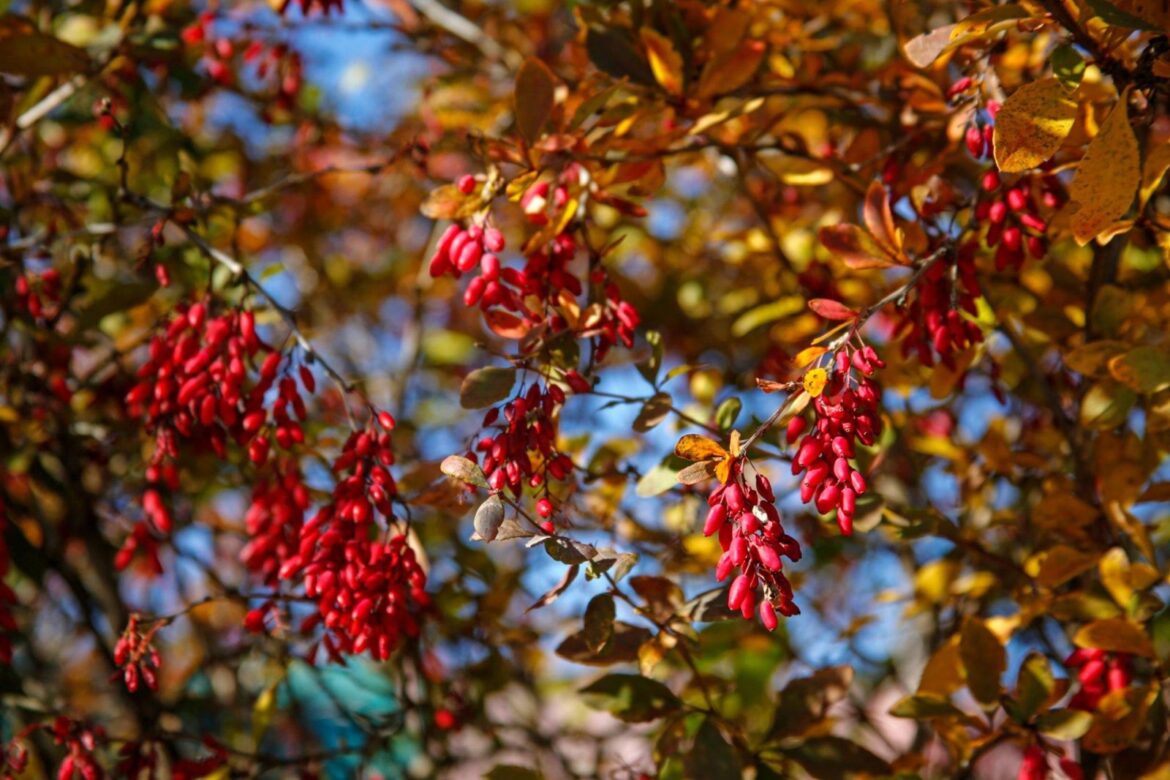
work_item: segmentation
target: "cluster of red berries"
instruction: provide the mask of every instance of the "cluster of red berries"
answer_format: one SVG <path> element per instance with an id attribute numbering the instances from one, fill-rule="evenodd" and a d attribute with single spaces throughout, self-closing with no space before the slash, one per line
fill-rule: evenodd
<path id="1" fill-rule="evenodd" d="M 523 288 L 525 281 L 517 269 L 502 267 L 498 254 L 505 246 L 504 236 L 497 228 L 472 225 L 465 229 L 457 223 L 449 226 L 440 238 L 430 261 L 429 270 L 432 277 L 450 275 L 457 279 L 464 274 L 478 270 L 479 274 L 473 277 L 464 294 L 464 303 L 469 306 L 478 305 L 484 312 L 496 305 L 518 313 L 524 311 L 522 296 L 517 290 Z"/>
<path id="2" fill-rule="evenodd" d="M 163 624 L 159 622 L 154 623 L 144 633 L 140 629 L 138 615 L 131 614 L 127 627 L 116 643 L 114 653 L 114 661 L 120 669 L 127 689 L 132 693 L 137 691 L 141 682 L 145 682 L 149 690 L 158 690 L 157 672 L 161 667 L 161 658 L 153 643 L 154 637 Z"/>
<path id="3" fill-rule="evenodd" d="M 1069 708 L 1091 711 L 1095 710 L 1099 702 L 1107 693 L 1124 689 L 1130 686 L 1132 679 L 1132 655 L 1124 653 L 1111 653 L 1095 648 L 1089 649 L 1081 648 L 1074 651 L 1064 662 L 1067 667 L 1078 670 L 1077 677 L 1080 684 L 1080 689 L 1069 702 Z"/>
<path id="4" fill-rule="evenodd" d="M 756 613 L 768 632 L 774 630 L 778 623 L 777 613 L 790 617 L 801 612 L 793 600 L 792 588 L 782 570 L 782 557 L 799 562 L 802 550 L 796 540 L 784 532 L 771 483 L 762 473 L 757 473 L 752 487 L 748 485 L 743 470 L 745 460 L 741 458 L 731 464 L 729 481 L 716 487 L 707 497 L 708 510 L 703 531 L 706 536 L 717 535 L 723 551 L 716 568 L 716 579 L 722 583 L 735 569 L 740 572 L 732 582 L 728 594 L 728 608 L 750 620 Z M 756 594 L 762 585 L 762 599 Z"/>
<path id="5" fill-rule="evenodd" d="M 264 430 L 270 418 L 264 400 L 277 379 L 281 356 L 258 338 L 252 311 L 233 311 L 209 318 L 207 305 L 201 302 L 180 307 L 163 333 L 152 338 L 148 359 L 137 373 L 139 381 L 126 396 L 127 411 L 133 417 L 144 417 L 147 431 L 155 435 L 155 448 L 146 471 L 148 486 L 143 498 L 143 508 L 155 531 L 168 535 L 173 524 L 162 490 L 176 491 L 180 483 L 176 466 L 180 441 L 188 441 L 225 459 L 229 441 L 247 447 L 251 461 L 261 465 L 268 457 L 269 443 Z M 308 414 L 294 378 L 287 376 L 280 380 L 278 397 L 274 403 L 275 441 L 285 449 L 304 441 L 302 427 L 286 413 L 290 405 L 302 421 Z M 145 546 L 148 535 L 140 531 L 128 538 L 118 561 L 127 566 L 136 549 Z M 314 386 L 311 372 L 302 368 L 301 379 L 308 389 Z M 253 365 L 263 355 L 258 371 Z"/>
<path id="6" fill-rule="evenodd" d="M 791 446 L 800 440 L 792 465 L 793 475 L 805 474 L 800 485 L 800 498 L 805 503 L 814 502 L 818 512 L 825 514 L 836 509 L 838 526 L 843 534 L 851 536 L 857 498 L 866 492 L 867 485 L 863 475 L 849 463 L 855 454 L 855 442 L 871 446 L 881 431 L 880 387 L 870 378 L 876 368 L 883 368 L 885 364 L 870 345 L 852 350 L 847 345 L 836 353 L 835 364 L 821 393 L 813 401 L 815 420 L 812 430 L 805 434 L 807 419 L 802 416 L 793 417 L 788 426 L 786 439 Z"/>
<path id="7" fill-rule="evenodd" d="M 977 313 L 976 301 L 980 294 L 975 265 L 976 244 L 968 241 L 958 250 L 953 264 L 935 262 L 922 276 L 916 285 L 914 299 L 903 309 L 896 333 L 904 336 L 901 348 L 904 357 L 914 353 L 923 365 L 933 367 L 936 355 L 939 362 L 953 370 L 956 366 L 956 354 L 983 341 L 982 329 L 974 322 L 965 318 L 963 312 L 973 315 Z"/>
<path id="8" fill-rule="evenodd" d="M 566 397 L 564 389 L 555 384 L 541 385 L 534 382 L 529 388 L 502 406 L 489 409 L 483 419 L 483 429 L 496 428 L 496 435 L 485 435 L 476 443 L 474 452 L 468 452 L 466 457 L 480 465 L 493 490 L 500 491 L 507 488 L 518 498 L 526 487 L 536 489 L 541 496 L 536 503 L 536 511 L 543 519 L 546 532 L 552 533 L 553 523 L 549 520 L 555 509 L 548 486 L 550 480 L 564 481 L 573 471 L 572 459 L 556 449 L 557 417 Z"/>
<path id="9" fill-rule="evenodd" d="M 1031 175 L 1022 176 L 1011 187 L 1006 187 L 998 171 L 991 169 L 984 173 L 980 183 L 981 193 L 974 207 L 973 215 L 977 225 L 987 224 L 986 242 L 989 247 L 996 247 L 995 266 L 997 270 L 1020 269 L 1027 255 L 1041 260 L 1047 252 L 1047 221 L 1040 216 L 1040 204 L 1049 209 L 1058 209 L 1063 203 L 1060 184 L 1053 174 L 1042 174 L 1037 185 Z M 968 126 L 964 141 L 971 156 L 981 160 L 991 157 L 992 149 L 993 125 L 975 122 Z M 999 109 L 999 103 L 992 101 L 987 104 L 987 113 L 993 121 Z M 1039 200 L 1034 191 L 1039 188 Z"/>
<path id="10" fill-rule="evenodd" d="M 82 723 L 59 715 L 50 729 L 55 743 L 66 747 L 68 752 L 58 769 L 57 776 L 58 780 L 73 780 L 75 771 L 84 780 L 97 780 L 104 777 L 104 773 L 95 755 L 99 743 L 105 739 L 105 733 L 101 726 L 90 727 Z"/>
<path id="11" fill-rule="evenodd" d="M 1049 776 L 1047 755 L 1041 744 L 1033 743 L 1025 749 L 1018 774 L 1018 780 L 1046 780 Z M 1082 769 L 1074 760 L 1062 757 L 1059 761 L 1059 767 L 1061 771 L 1068 780 L 1083 780 L 1084 775 Z"/>
<path id="12" fill-rule="evenodd" d="M 295 461 L 291 459 L 279 459 L 269 473 L 259 476 L 253 487 L 251 502 L 244 519 L 249 540 L 240 552 L 241 560 L 265 585 L 276 586 L 281 565 L 299 549 L 301 531 L 305 514 L 311 503 L 309 492 L 303 483 L 301 473 Z"/>
<path id="13" fill-rule="evenodd" d="M 394 463 L 390 432 L 394 425 L 393 417 L 383 412 L 378 417 L 381 432 L 372 427 L 351 433 L 332 469 L 339 476 L 330 500 L 304 526 L 297 551 L 284 560 L 277 574 L 282 579 L 301 578 L 307 596 L 317 601 L 318 612 L 302 623 L 301 630 L 306 634 L 322 623 L 327 631 L 321 641 L 330 659 L 341 660 L 343 654 L 359 654 L 368 650 L 376 660 L 386 660 L 404 638 L 418 636 L 417 614 L 430 603 L 425 589 L 426 574 L 404 535 L 395 531 L 392 501 L 397 487 L 388 467 Z"/>
<path id="14" fill-rule="evenodd" d="M 26 272 L 21 274 L 14 281 L 14 289 L 16 309 L 27 313 L 36 319 L 53 317 L 60 303 L 61 281 L 60 273 L 56 269 L 50 268 L 39 274 Z"/>
<path id="15" fill-rule="evenodd" d="M 291 111 L 304 84 L 302 57 L 283 43 L 270 45 L 258 40 L 245 40 L 240 58 L 244 64 L 255 66 L 256 77 L 263 82 L 273 75 L 275 85 L 274 106 L 285 111 Z M 215 15 L 209 12 L 200 15 L 195 22 L 183 29 L 180 35 L 183 42 L 191 47 L 206 46 L 203 57 L 209 77 L 221 86 L 231 86 L 235 80 L 234 60 L 238 50 L 237 42 L 225 36 L 216 36 L 212 28 Z M 340 0 L 317 0 L 323 3 L 326 11 L 332 6 L 341 6 Z M 301 6 L 307 9 L 314 0 L 301 0 Z M 266 119 L 271 119 L 270 107 L 266 106 L 263 112 Z M 285 0 L 284 8 L 290 3 Z"/>

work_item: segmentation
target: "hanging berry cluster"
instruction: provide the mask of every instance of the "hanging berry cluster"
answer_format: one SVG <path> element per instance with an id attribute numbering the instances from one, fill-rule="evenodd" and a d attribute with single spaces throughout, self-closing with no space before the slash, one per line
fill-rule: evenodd
<path id="1" fill-rule="evenodd" d="M 125 630 L 115 645 L 114 656 L 115 663 L 122 671 L 122 676 L 127 689 L 132 693 L 137 691 L 141 682 L 145 682 L 150 690 L 158 690 L 157 673 L 161 666 L 161 658 L 153 643 L 154 636 L 164 623 L 160 622 L 153 623 L 145 632 L 140 631 L 138 615 L 131 615 Z"/>
<path id="2" fill-rule="evenodd" d="M 60 273 L 56 269 L 50 268 L 39 274 L 25 272 L 17 276 L 13 289 L 15 297 L 16 310 L 26 312 L 35 319 L 49 318 L 54 317 L 60 303 L 61 281 Z"/>
<path id="3" fill-rule="evenodd" d="M 280 568 L 285 560 L 298 551 L 305 514 L 311 503 L 309 492 L 303 483 L 299 467 L 294 458 L 281 458 L 272 463 L 268 471 L 259 476 L 252 489 L 251 502 L 244 518 L 245 526 L 249 539 L 239 554 L 246 567 L 266 585 L 273 587 L 278 584 Z"/>
<path id="4" fill-rule="evenodd" d="M 1098 648 L 1078 648 L 1066 659 L 1065 666 L 1077 670 L 1077 679 L 1081 688 L 1068 703 L 1069 708 L 1091 711 L 1096 710 L 1099 703 L 1106 694 L 1128 688 L 1132 681 L 1132 655 L 1127 653 L 1111 653 Z"/>
<path id="5" fill-rule="evenodd" d="M 915 286 L 913 299 L 901 312 L 895 335 L 903 337 L 901 348 L 903 356 L 914 354 L 924 366 L 933 366 L 936 359 L 949 369 L 956 369 L 956 356 L 964 350 L 983 341 L 983 333 L 978 324 L 964 317 L 964 312 L 973 316 L 977 313 L 976 301 L 981 293 L 976 273 L 975 260 L 978 245 L 972 240 L 958 249 L 954 263 L 934 262 L 923 274 Z"/>
<path id="6" fill-rule="evenodd" d="M 526 486 L 537 491 L 536 512 L 546 520 L 553 514 L 554 508 L 549 480 L 565 480 L 572 472 L 573 464 L 570 458 L 556 449 L 557 417 L 566 397 L 564 390 L 557 384 L 534 384 L 501 407 L 494 407 L 485 414 L 482 425 L 485 431 L 495 428 L 495 435 L 485 435 L 476 443 L 474 452 L 467 453 L 466 457 L 481 466 L 493 490 L 500 491 L 506 488 L 519 498 Z M 551 532 L 552 523 L 548 521 L 546 531 Z"/>
<path id="7" fill-rule="evenodd" d="M 774 630 L 778 623 L 777 615 L 792 616 L 801 612 L 793 600 L 792 588 L 782 570 L 782 558 L 799 561 L 802 553 L 798 542 L 784 531 L 771 484 L 762 473 L 755 474 L 754 487 L 748 485 L 743 470 L 747 458 L 737 458 L 730 465 L 730 482 L 718 485 L 707 497 L 709 509 L 703 528 L 705 536 L 717 535 L 723 551 L 716 568 L 716 579 L 722 583 L 734 570 L 740 571 L 729 588 L 728 608 L 750 619 L 758 612 L 759 619 L 768 631 Z"/>
<path id="8" fill-rule="evenodd" d="M 389 468 L 394 462 L 390 432 L 394 420 L 385 412 L 378 417 L 382 431 L 371 427 L 351 433 L 332 469 L 339 479 L 328 502 L 303 527 L 297 552 L 284 560 L 278 572 L 279 578 L 302 580 L 306 595 L 317 602 L 318 611 L 300 626 L 305 634 L 321 623 L 325 627 L 322 644 L 331 660 L 340 660 L 344 654 L 360 654 L 368 649 L 376 660 L 386 660 L 404 638 L 418 636 L 418 613 L 430 603 L 425 590 L 426 574 L 404 534 L 395 530 L 392 503 L 397 489 Z"/>
<path id="9" fill-rule="evenodd" d="M 826 514 L 836 509 L 838 526 L 843 534 L 851 536 L 857 498 L 867 491 L 866 478 L 849 462 L 855 456 L 855 444 L 872 445 L 881 431 L 880 388 L 871 378 L 875 369 L 886 366 L 871 346 L 852 348 L 847 345 L 837 350 L 831 371 L 813 394 L 813 427 L 807 434 L 808 422 L 804 416 L 794 417 L 788 424 L 787 439 L 790 446 L 799 442 L 792 464 L 793 475 L 805 474 L 800 483 L 800 499 L 806 503 L 813 502 L 818 512 Z M 822 373 L 826 369 L 812 369 Z"/>
<path id="10" fill-rule="evenodd" d="M 985 172 L 980 181 L 980 191 L 973 210 L 973 227 L 977 233 L 986 225 L 984 239 L 988 247 L 995 248 L 995 270 L 1020 269 L 1028 254 L 1038 260 L 1045 256 L 1048 245 L 1047 232 L 1049 223 L 1040 215 L 1040 205 L 1052 211 L 1064 205 L 1063 188 L 1053 173 L 1022 175 L 1012 185 L 1006 186 L 1000 173 L 993 168 Z M 990 101 L 985 109 L 989 122 L 982 122 L 976 117 L 968 127 L 965 137 L 966 148 L 977 161 L 991 158 L 994 120 L 999 110 L 998 102 Z"/>
<path id="11" fill-rule="evenodd" d="M 304 82 L 303 62 L 300 54 L 284 43 L 272 44 L 248 38 L 233 40 L 230 36 L 218 34 L 215 28 L 215 14 L 207 12 L 200 15 L 197 20 L 182 30 L 181 39 L 191 49 L 202 48 L 202 61 L 213 81 L 222 86 L 231 86 L 236 82 L 237 62 L 254 67 L 255 78 L 262 82 L 272 80 L 272 104 L 263 106 L 262 115 L 266 121 L 273 121 L 272 106 L 288 113 L 295 107 Z M 334 5 L 341 11 L 341 0 L 319 0 L 327 14 Z M 302 0 L 300 4 L 307 14 L 314 0 Z M 280 10 L 282 15 L 290 3 L 286 0 Z"/>
<path id="12" fill-rule="evenodd" d="M 175 491 L 180 486 L 176 464 L 182 441 L 226 459 L 229 441 L 247 447 L 253 462 L 262 463 L 268 454 L 266 395 L 276 381 L 281 355 L 263 343 L 257 335 L 253 312 L 233 310 L 210 318 L 205 302 L 181 306 L 161 335 L 154 336 L 149 348 L 149 358 L 137 372 L 139 382 L 125 397 L 128 415 L 145 419 L 145 429 L 155 437 L 155 447 L 146 470 L 148 487 L 143 496 L 143 508 L 155 532 L 169 534 L 174 524 L 162 491 Z M 284 412 L 291 404 L 302 421 L 307 413 L 294 379 L 281 379 L 275 414 L 277 443 L 284 447 L 303 442 L 303 429 Z M 128 565 L 136 550 L 150 553 L 149 534 L 139 526 L 128 538 L 117 560 L 120 567 Z M 258 371 L 254 364 L 263 356 Z"/>

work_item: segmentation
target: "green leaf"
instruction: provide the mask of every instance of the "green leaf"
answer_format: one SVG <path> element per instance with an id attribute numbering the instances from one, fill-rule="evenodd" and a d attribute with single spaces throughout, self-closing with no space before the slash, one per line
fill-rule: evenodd
<path id="1" fill-rule="evenodd" d="M 1036 721 L 1036 727 L 1039 732 L 1054 739 L 1069 740 L 1079 739 L 1088 731 L 1092 724 L 1093 718 L 1091 714 L 1085 711 L 1064 709 L 1052 711 L 1041 715 Z"/>
<path id="2" fill-rule="evenodd" d="M 733 778 L 740 777 L 742 773 L 738 756 L 712 719 L 704 718 L 694 739 L 693 743 L 684 760 L 684 777 L 690 780 L 709 780 L 715 778 Z"/>
<path id="3" fill-rule="evenodd" d="M 604 709 L 625 722 L 635 723 L 651 721 L 676 711 L 680 708 L 681 702 L 665 685 L 653 679 L 633 674 L 609 674 L 581 690 L 586 702 L 597 709 Z"/>
<path id="4" fill-rule="evenodd" d="M 1108 363 L 1109 370 L 1114 379 L 1118 380 L 1137 393 L 1148 395 L 1170 387 L 1170 354 L 1157 347 L 1147 345 L 1138 347 L 1112 359 Z"/>
<path id="5" fill-rule="evenodd" d="M 976 700 L 986 707 L 997 706 L 1000 692 L 1000 678 L 1006 667 L 1006 655 L 1003 647 L 999 640 L 983 621 L 976 619 L 969 619 L 962 626 L 959 652 L 966 674 L 967 686 Z"/>
<path id="6" fill-rule="evenodd" d="M 1087 63 L 1073 45 L 1065 43 L 1059 46 L 1051 53 L 1050 62 L 1054 74 L 1063 87 L 1070 91 L 1075 90 L 1080 85 Z"/>
<path id="7" fill-rule="evenodd" d="M 896 717 L 916 719 L 927 719 L 937 717 L 944 717 L 963 716 L 962 712 L 947 699 L 929 694 L 917 694 L 905 697 L 899 701 L 889 710 L 889 714 Z"/>
<path id="8" fill-rule="evenodd" d="M 608 593 L 602 593 L 591 599 L 585 611 L 582 637 L 586 645 L 592 652 L 596 653 L 600 651 L 614 634 L 615 604 L 612 594 Z"/>
<path id="9" fill-rule="evenodd" d="M 1019 713 L 1024 721 L 1030 720 L 1049 700 L 1055 690 L 1056 682 L 1046 658 L 1038 653 L 1031 653 L 1021 666 L 1018 677 L 1017 688 L 1017 699 L 1019 706 Z"/>
<path id="10" fill-rule="evenodd" d="M 531 143 L 538 138 L 553 109 L 555 94 L 555 77 L 546 65 L 538 59 L 530 57 L 523 62 L 517 74 L 514 97 L 514 106 L 517 129 L 527 142 Z"/>
<path id="11" fill-rule="evenodd" d="M 1096 15 L 1108 24 L 1131 29 L 1159 32 L 1156 26 L 1145 20 L 1121 10 L 1107 0 L 1086 0 L 1087 4 Z"/>
<path id="12" fill-rule="evenodd" d="M 809 739 L 794 748 L 782 751 L 800 765 L 815 778 L 839 778 L 855 774 L 884 775 L 891 771 L 887 763 L 865 748 L 849 740 L 835 736 L 822 736 Z"/>
<path id="13" fill-rule="evenodd" d="M 730 397 L 720 404 L 715 413 L 715 421 L 717 426 L 722 430 L 726 431 L 733 427 L 742 409 L 742 401 L 737 397 Z"/>
<path id="14" fill-rule="evenodd" d="M 473 371 L 465 377 L 460 390 L 460 405 L 466 409 L 475 409 L 488 407 L 507 398 L 516 379 L 516 370 L 511 367 L 484 367 Z"/>

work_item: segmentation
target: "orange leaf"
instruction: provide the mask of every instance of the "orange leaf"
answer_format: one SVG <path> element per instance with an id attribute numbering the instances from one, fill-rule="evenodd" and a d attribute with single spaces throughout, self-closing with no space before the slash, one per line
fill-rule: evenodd
<path id="1" fill-rule="evenodd" d="M 858 318 L 858 313 L 839 302 L 830 299 L 818 298 L 807 301 L 810 309 L 823 318 L 830 320 L 849 320 Z"/>
<path id="2" fill-rule="evenodd" d="M 715 466 L 715 476 L 721 484 L 725 484 L 730 480 L 731 460 L 729 459 L 723 459 L 725 460 L 718 461 Z"/>
<path id="3" fill-rule="evenodd" d="M 537 58 L 528 58 L 522 64 L 517 74 L 515 86 L 514 102 L 515 116 L 517 128 L 526 141 L 530 143 L 539 137 L 541 131 L 550 116 L 554 103 L 555 78 L 547 66 Z"/>
<path id="4" fill-rule="evenodd" d="M 849 268 L 857 270 L 894 267 L 898 265 L 875 241 L 857 226 L 848 224 L 839 224 L 820 228 L 819 238 L 823 246 L 833 254 L 841 259 Z"/>
<path id="5" fill-rule="evenodd" d="M 529 333 L 530 326 L 521 319 L 508 312 L 500 310 L 489 310 L 484 316 L 489 328 L 495 333 L 503 338 L 512 339 L 521 339 Z"/>
<path id="6" fill-rule="evenodd" d="M 675 95 L 681 95 L 683 91 L 683 60 L 668 38 L 649 28 L 641 28 L 641 39 L 647 50 L 648 59 L 655 78 L 662 87 L 668 92 Z"/>
<path id="7" fill-rule="evenodd" d="M 682 437 L 676 445 L 675 454 L 685 459 L 693 461 L 700 461 L 714 459 L 725 459 L 730 455 L 719 443 L 709 438 L 693 434 L 689 434 Z"/>
<path id="8" fill-rule="evenodd" d="M 863 207 L 863 219 L 868 230 L 881 247 L 889 253 L 896 256 L 900 253 L 901 241 L 896 231 L 892 214 L 884 187 L 880 182 L 875 180 L 867 191 Z"/>
<path id="9" fill-rule="evenodd" d="M 760 41 L 747 41 L 742 45 L 715 57 L 706 64 L 701 74 L 697 91 L 697 98 L 707 98 L 716 95 L 731 92 L 741 87 L 750 80 L 757 70 L 766 52 L 766 45 Z"/>
<path id="10" fill-rule="evenodd" d="M 813 346 L 801 350 L 793 359 L 793 364 L 798 367 L 804 367 L 823 355 L 828 352 L 828 348 L 821 346 Z"/>

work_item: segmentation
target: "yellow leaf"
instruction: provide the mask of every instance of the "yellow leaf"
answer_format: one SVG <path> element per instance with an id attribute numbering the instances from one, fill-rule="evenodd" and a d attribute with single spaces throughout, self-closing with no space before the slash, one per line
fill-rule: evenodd
<path id="1" fill-rule="evenodd" d="M 766 45 L 760 41 L 747 41 L 741 45 L 714 57 L 705 65 L 701 74 L 696 97 L 705 98 L 734 91 L 748 82 L 758 69 L 766 50 Z"/>
<path id="2" fill-rule="evenodd" d="M 1095 554 L 1082 552 L 1066 545 L 1058 545 L 1029 559 L 1024 567 L 1029 575 L 1035 577 L 1041 585 L 1052 588 L 1060 586 L 1074 577 L 1092 568 L 1098 562 Z"/>
<path id="3" fill-rule="evenodd" d="M 1170 167 L 1170 139 L 1164 139 L 1161 143 L 1154 145 L 1148 149 L 1142 172 L 1142 181 L 1139 194 L 1139 212 L 1143 209 L 1153 193 L 1160 185 L 1166 172 Z"/>
<path id="4" fill-rule="evenodd" d="M 725 484 L 729 481 L 731 474 L 730 470 L 731 466 L 731 459 L 724 459 L 717 462 L 714 468 L 716 477 L 721 484 Z"/>
<path id="5" fill-rule="evenodd" d="M 793 364 L 798 367 L 803 367 L 808 365 L 829 351 L 826 347 L 818 346 L 813 346 L 801 350 L 793 359 Z"/>
<path id="6" fill-rule="evenodd" d="M 1074 636 L 1074 642 L 1078 647 L 1097 648 L 1112 652 L 1130 653 L 1148 658 L 1154 657 L 1152 642 L 1142 628 L 1124 618 L 1109 618 L 1095 621 L 1080 628 Z"/>
<path id="7" fill-rule="evenodd" d="M 960 638 L 958 634 L 954 634 L 937 649 L 926 664 L 917 690 L 918 694 L 929 693 L 947 696 L 962 687 L 963 683 L 959 647 Z"/>
<path id="8" fill-rule="evenodd" d="M 1103 124 L 1100 132 L 1089 145 L 1075 177 L 1069 187 L 1069 201 L 1065 208 L 1076 241 L 1083 246 L 1124 215 L 1132 203 L 1141 175 L 1138 145 L 1129 121 L 1128 110 L 1129 88 L 1122 93 L 1117 104 Z"/>
<path id="9" fill-rule="evenodd" d="M 686 434 L 676 443 L 675 454 L 687 460 L 698 461 L 727 458 L 729 454 L 720 444 L 712 439 L 694 434 Z"/>
<path id="10" fill-rule="evenodd" d="M 993 134 L 993 144 L 995 161 L 1000 170 L 1006 172 L 1021 172 L 1035 167 L 1052 157 L 1071 130 L 1077 113 L 1077 103 L 1071 100 L 1057 79 L 1050 77 L 1024 85 L 1007 98 L 996 118 Z"/>
<path id="11" fill-rule="evenodd" d="M 810 397 L 816 398 L 822 393 L 827 382 L 828 372 L 822 368 L 816 368 L 808 371 L 803 378 L 803 387 Z"/>
<path id="12" fill-rule="evenodd" d="M 641 39 L 647 50 L 647 54 L 651 69 L 658 83 L 668 92 L 674 95 L 681 95 L 683 90 L 682 59 L 668 38 L 649 28 L 641 28 Z"/>

